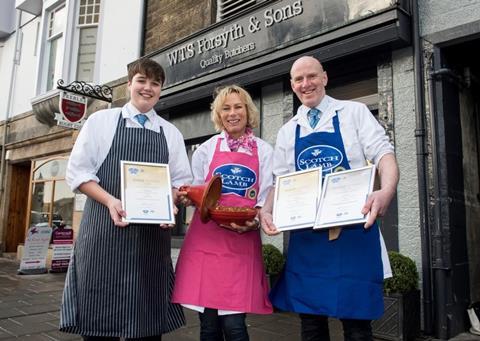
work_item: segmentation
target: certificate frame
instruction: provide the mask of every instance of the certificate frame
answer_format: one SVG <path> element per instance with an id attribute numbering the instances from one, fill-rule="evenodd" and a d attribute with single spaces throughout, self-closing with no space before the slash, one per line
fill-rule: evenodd
<path id="1" fill-rule="evenodd" d="M 168 164 L 141 162 L 125 161 L 120 161 L 121 175 L 121 196 L 122 206 L 127 215 L 121 220 L 130 223 L 153 224 L 175 224 L 174 206 L 172 195 L 172 189 L 169 168 Z"/>
<path id="2" fill-rule="evenodd" d="M 322 229 L 364 223 L 368 220 L 370 213 L 365 215 L 361 214 L 361 210 L 373 190 L 375 180 L 376 168 L 374 164 L 367 166 L 349 170 L 327 174 L 325 177 L 318 209 L 315 221 L 314 229 Z M 353 187 L 351 183 L 356 179 L 362 182 L 356 183 Z M 344 184 L 349 189 L 348 193 L 340 191 L 345 189 Z"/>
<path id="3" fill-rule="evenodd" d="M 276 177 L 273 210 L 273 222 L 279 231 L 284 231 L 308 228 L 312 228 L 314 225 L 322 187 L 322 167 L 293 172 Z M 302 206 L 302 203 L 307 204 Z"/>

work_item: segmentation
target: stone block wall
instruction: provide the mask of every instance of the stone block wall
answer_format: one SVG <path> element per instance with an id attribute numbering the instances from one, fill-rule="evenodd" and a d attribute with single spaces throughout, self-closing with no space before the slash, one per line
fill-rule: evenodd
<path id="1" fill-rule="evenodd" d="M 146 5 L 145 41 L 143 54 L 147 54 L 171 44 L 200 30 L 210 25 L 215 22 L 216 14 L 216 0 L 147 0 Z"/>

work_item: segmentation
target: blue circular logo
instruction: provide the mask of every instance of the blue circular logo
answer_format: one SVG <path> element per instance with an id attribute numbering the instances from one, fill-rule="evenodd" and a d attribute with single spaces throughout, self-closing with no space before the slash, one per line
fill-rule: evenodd
<path id="1" fill-rule="evenodd" d="M 322 173 L 329 173 L 333 169 L 341 164 L 343 160 L 343 155 L 340 150 L 334 147 L 325 145 L 316 145 L 307 148 L 302 151 L 298 156 L 296 161 L 298 169 L 303 170 L 315 168 L 322 167 Z"/>
<path id="2" fill-rule="evenodd" d="M 217 167 L 213 172 L 214 175 L 220 175 L 222 178 L 222 193 L 226 194 L 230 193 L 234 193 L 243 196 L 245 196 L 247 190 L 253 186 L 257 181 L 257 176 L 255 172 L 251 169 L 243 165 L 235 164 L 227 164 Z"/>

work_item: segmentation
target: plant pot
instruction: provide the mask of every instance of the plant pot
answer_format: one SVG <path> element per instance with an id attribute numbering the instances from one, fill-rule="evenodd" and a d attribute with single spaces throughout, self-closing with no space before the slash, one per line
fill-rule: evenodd
<path id="1" fill-rule="evenodd" d="M 381 319 L 372 322 L 372 329 L 374 338 L 386 340 L 414 340 L 419 333 L 420 329 L 420 290 L 415 290 L 404 294 L 384 294 L 384 302 L 385 312 Z"/>
<path id="2" fill-rule="evenodd" d="M 274 287 L 280 276 L 280 274 L 266 274 L 267 279 L 269 286 L 269 291 Z"/>

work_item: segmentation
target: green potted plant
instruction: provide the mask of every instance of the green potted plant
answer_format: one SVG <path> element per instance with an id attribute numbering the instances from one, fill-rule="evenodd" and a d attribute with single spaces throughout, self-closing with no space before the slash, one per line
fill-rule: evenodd
<path id="1" fill-rule="evenodd" d="M 278 248 L 271 244 L 264 244 L 262 246 L 263 262 L 264 260 L 265 271 L 269 280 L 270 288 L 272 288 L 278 277 L 283 268 L 285 261 L 284 255 L 282 253 Z"/>
<path id="2" fill-rule="evenodd" d="M 388 254 L 392 270 L 392 277 L 384 280 L 384 300 L 385 312 L 381 319 L 372 322 L 372 325 L 374 337 L 387 340 L 414 340 L 420 331 L 420 292 L 418 288 L 419 277 L 415 262 L 412 259 L 397 252 L 389 251 Z"/>

